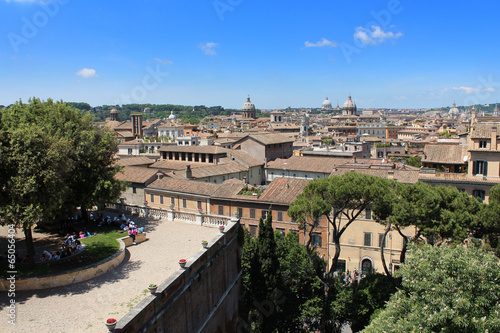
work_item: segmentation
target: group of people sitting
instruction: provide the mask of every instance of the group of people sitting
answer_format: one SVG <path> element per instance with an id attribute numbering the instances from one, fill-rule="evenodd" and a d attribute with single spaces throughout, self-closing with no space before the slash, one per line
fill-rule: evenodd
<path id="1" fill-rule="evenodd" d="M 77 252 L 82 250 L 83 246 L 79 239 L 74 240 L 73 236 L 68 236 L 64 245 L 62 246 L 61 251 L 53 251 L 51 254 L 48 250 L 44 250 L 40 259 L 40 262 L 44 262 L 58 260 L 72 255 Z"/>
<path id="2" fill-rule="evenodd" d="M 61 251 L 55 251 L 51 253 L 46 250 L 44 250 L 40 259 L 40 262 L 44 262 L 48 261 L 57 260 L 70 256 L 77 252 L 82 250 L 83 246 L 79 239 L 82 238 L 91 236 L 90 232 L 84 230 L 78 233 L 74 232 L 73 234 L 67 234 L 63 245 L 61 248 Z"/>

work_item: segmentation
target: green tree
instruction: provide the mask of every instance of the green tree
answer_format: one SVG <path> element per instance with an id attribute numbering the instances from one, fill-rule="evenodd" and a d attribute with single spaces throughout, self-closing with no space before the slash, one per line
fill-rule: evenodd
<path id="1" fill-rule="evenodd" d="M 311 233 L 319 224 L 320 218 L 326 218 L 331 227 L 330 230 L 335 249 L 332 261 L 332 267 L 335 269 L 341 250 L 340 238 L 348 227 L 353 224 L 362 212 L 370 206 L 376 213 L 380 209 L 376 206 L 384 204 L 381 200 L 391 184 L 390 180 L 354 172 L 348 172 L 343 175 L 320 179 L 316 179 L 308 184 L 303 191 L 291 205 L 288 211 L 289 216 L 300 223 L 302 227 Z M 309 237 L 309 245 L 312 238 L 313 237 Z"/>
<path id="2" fill-rule="evenodd" d="M 284 237 L 280 232 L 276 232 L 275 237 L 277 245 L 277 253 L 280 264 L 280 269 L 279 273 L 282 284 L 281 288 L 284 301 L 280 306 L 282 310 L 279 320 L 279 332 L 307 332 L 319 328 L 317 319 L 321 317 L 323 302 L 322 294 L 323 290 L 319 276 L 322 276 L 324 272 L 324 263 L 314 251 L 312 254 L 314 260 L 310 262 L 308 253 L 305 246 L 299 243 L 297 234 L 290 232 Z"/>
<path id="3" fill-rule="evenodd" d="M 4 175 L 0 179 L 3 183 L 0 206 L 0 214 L 3 224 L 12 223 L 24 230 L 30 262 L 33 262 L 33 247 L 31 234 L 32 226 L 43 218 L 48 221 L 63 214 L 72 214 L 76 207 L 117 200 L 123 183 L 114 180 L 114 176 L 119 169 L 111 165 L 116 149 L 116 143 L 110 134 L 99 131 L 91 125 L 90 117 L 62 102 L 55 103 L 50 99 L 44 102 L 34 98 L 27 104 L 20 102 L 6 109 L 1 110 L 2 162 L 0 173 Z"/>
<path id="4" fill-rule="evenodd" d="M 403 238 L 403 246 L 399 262 L 404 262 L 408 242 L 423 237 L 431 244 L 440 244 L 444 242 L 460 243 L 467 237 L 470 231 L 474 226 L 476 219 L 476 215 L 480 209 L 480 205 L 478 201 L 453 187 L 438 186 L 434 187 L 422 182 L 412 184 L 404 184 L 398 183 L 394 188 L 394 193 L 391 200 L 387 196 L 385 201 L 391 201 L 391 212 L 387 214 L 387 222 L 381 221 L 389 224 L 387 229 L 394 228 Z M 405 235 L 402 228 L 411 226 L 415 227 L 413 235 Z"/>
<path id="5" fill-rule="evenodd" d="M 274 332 L 278 327 L 278 320 L 281 310 L 280 306 L 282 303 L 282 284 L 279 274 L 280 268 L 280 264 L 277 253 L 277 247 L 272 226 L 272 212 L 270 207 L 265 223 L 261 217 L 259 224 L 259 236 L 255 239 L 251 239 L 245 243 L 242 253 L 242 267 L 243 293 L 247 306 L 248 316 L 255 326 L 255 331 L 260 332 Z"/>
<path id="6" fill-rule="evenodd" d="M 447 245 L 437 246 L 423 245 L 411 247 L 407 261 L 397 274 L 401 276 L 403 288 L 394 294 L 381 312 L 363 332 L 367 333 L 376 332 L 449 332 L 467 333 L 482 332 L 500 332 L 500 285 L 497 280 L 500 275 L 500 260 L 492 254 L 478 248 L 467 248 L 460 246 L 453 248 Z"/>

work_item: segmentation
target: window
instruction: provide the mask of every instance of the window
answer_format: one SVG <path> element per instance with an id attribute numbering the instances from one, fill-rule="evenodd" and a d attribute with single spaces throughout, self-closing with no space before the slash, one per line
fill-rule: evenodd
<path id="1" fill-rule="evenodd" d="M 305 175 L 305 179 L 308 179 L 308 175 L 306 173 Z"/>
<path id="2" fill-rule="evenodd" d="M 479 143 L 479 148 L 481 149 L 483 148 L 487 148 L 487 141 L 485 140 L 480 140 Z"/>
<path id="3" fill-rule="evenodd" d="M 386 246 L 387 240 L 387 236 L 385 240 L 384 239 L 384 234 L 379 234 L 379 241 L 378 246 L 381 247 L 383 242 L 384 249 Z"/>
<path id="4" fill-rule="evenodd" d="M 293 177 L 294 178 L 296 178 L 296 174 L 294 172 Z"/>
<path id="5" fill-rule="evenodd" d="M 463 188 L 458 188 L 456 189 L 460 192 L 459 193 L 465 192 L 465 189 Z"/>
<path id="6" fill-rule="evenodd" d="M 473 163 L 473 175 L 487 175 L 487 161 L 483 160 L 475 160 Z"/>
<path id="7" fill-rule="evenodd" d="M 238 213 L 240 218 L 243 217 L 243 208 L 237 208 Z"/>
<path id="8" fill-rule="evenodd" d="M 175 197 L 171 196 L 170 199 L 170 203 L 173 205 L 175 205 Z"/>
<path id="9" fill-rule="evenodd" d="M 250 218 L 251 218 L 255 219 L 255 209 L 250 209 Z"/>
<path id="10" fill-rule="evenodd" d="M 135 194 L 136 194 L 136 187 L 132 187 L 132 193 Z"/>
<path id="11" fill-rule="evenodd" d="M 183 198 L 182 201 L 182 206 L 183 208 L 187 208 L 187 199 Z"/>
<path id="12" fill-rule="evenodd" d="M 379 158 L 383 158 L 383 152 L 378 151 L 380 152 L 377 153 L 377 157 Z"/>
<path id="13" fill-rule="evenodd" d="M 271 172 L 271 180 L 275 179 L 274 178 L 274 172 Z"/>
<path id="14" fill-rule="evenodd" d="M 266 210 L 262 210 L 261 213 L 261 217 L 264 219 L 268 218 L 267 217 L 268 211 Z"/>
<path id="15" fill-rule="evenodd" d="M 285 229 L 283 228 L 276 228 L 276 231 L 280 233 L 281 235 L 285 235 Z"/>
<path id="16" fill-rule="evenodd" d="M 277 220 L 278 222 L 282 222 L 283 220 L 283 211 L 278 211 L 277 214 Z"/>
<path id="17" fill-rule="evenodd" d="M 372 213 L 371 208 L 366 208 L 365 211 L 365 218 L 368 219 L 372 219 Z"/>
<path id="18" fill-rule="evenodd" d="M 257 235 L 257 226 L 255 225 L 249 225 L 250 233 L 250 234 L 252 237 L 256 237 Z"/>
<path id="19" fill-rule="evenodd" d="M 224 215 L 224 206 L 220 205 L 218 207 L 218 215 Z"/>
<path id="20" fill-rule="evenodd" d="M 321 235 L 319 234 L 313 234 L 312 237 L 312 245 L 317 247 L 321 247 Z"/>
<path id="21" fill-rule="evenodd" d="M 165 203 L 163 201 L 163 195 L 159 195 L 159 203 L 161 204 Z"/>
<path id="22" fill-rule="evenodd" d="M 477 198 L 480 202 L 483 202 L 485 198 L 485 191 L 480 189 L 474 189 L 472 193 L 473 197 Z"/>
<path id="23" fill-rule="evenodd" d="M 150 202 L 153 203 L 154 203 L 154 194 L 150 194 Z"/>
<path id="24" fill-rule="evenodd" d="M 199 199 L 197 202 L 197 207 L 198 209 L 202 208 L 202 203 Z"/>
<path id="25" fill-rule="evenodd" d="M 364 246 L 372 246 L 372 233 L 365 232 L 364 235 Z"/>

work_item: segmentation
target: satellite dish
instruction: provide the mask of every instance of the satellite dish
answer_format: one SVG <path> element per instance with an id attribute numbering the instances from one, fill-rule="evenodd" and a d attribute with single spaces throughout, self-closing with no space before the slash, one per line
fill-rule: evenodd
<path id="1" fill-rule="evenodd" d="M 463 162 L 466 162 L 468 158 L 468 156 L 466 155 L 464 156 L 463 157 Z"/>

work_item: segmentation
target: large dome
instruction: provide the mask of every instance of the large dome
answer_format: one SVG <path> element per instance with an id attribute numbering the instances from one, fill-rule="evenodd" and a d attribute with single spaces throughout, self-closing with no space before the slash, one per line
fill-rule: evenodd
<path id="1" fill-rule="evenodd" d="M 323 102 L 322 107 L 324 109 L 331 109 L 332 107 L 331 103 L 328 98 L 327 96 L 326 98 Z"/>
<path id="2" fill-rule="evenodd" d="M 170 119 L 176 119 L 176 117 L 173 112 L 172 110 L 171 113 L 169 117 L 167 118 Z"/>
<path id="3" fill-rule="evenodd" d="M 459 110 L 456 106 L 455 102 L 453 102 L 453 105 L 451 109 L 450 107 L 449 114 L 459 114 Z"/>
<path id="4" fill-rule="evenodd" d="M 343 106 L 344 109 L 350 108 L 351 109 L 356 109 L 356 106 L 353 100 L 352 100 L 350 95 L 349 95 L 347 100 L 346 101 Z"/>
<path id="5" fill-rule="evenodd" d="M 247 97 L 247 101 L 244 103 L 242 107 L 242 111 L 255 111 L 255 105 L 250 101 L 250 97 Z"/>

